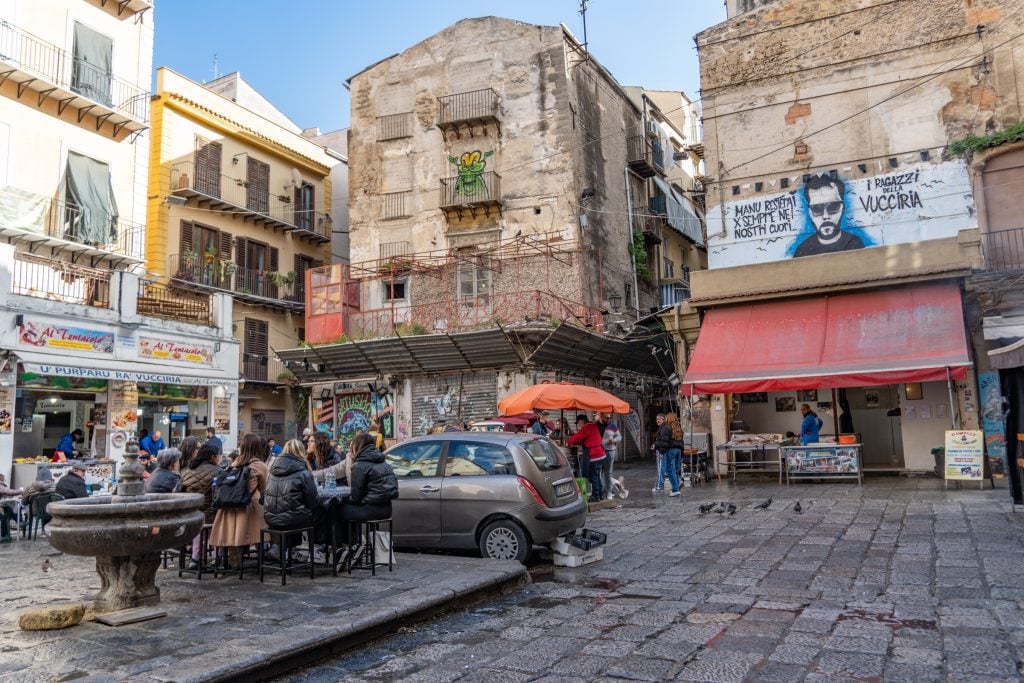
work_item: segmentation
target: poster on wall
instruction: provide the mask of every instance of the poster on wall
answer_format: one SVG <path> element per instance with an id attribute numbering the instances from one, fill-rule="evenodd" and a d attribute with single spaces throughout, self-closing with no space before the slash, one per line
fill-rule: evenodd
<path id="1" fill-rule="evenodd" d="M 321 431 L 334 436 L 334 396 L 326 399 L 314 399 L 312 403 L 313 427 L 316 431 Z"/>
<path id="2" fill-rule="evenodd" d="M 946 430 L 945 435 L 945 480 L 981 480 L 983 476 L 983 432 L 979 430 Z"/>
<path id="3" fill-rule="evenodd" d="M 712 207 L 707 216 L 709 268 L 719 268 L 956 236 L 960 230 L 977 227 L 973 198 L 967 166 L 961 159 L 934 164 L 921 162 L 883 173 L 881 168 L 845 168 L 829 172 L 768 181 L 768 187 L 793 188 L 783 192 L 769 193 L 725 203 L 724 207 Z M 878 175 L 854 177 L 872 170 Z"/>
<path id="4" fill-rule="evenodd" d="M 364 391 L 343 393 L 336 396 L 337 432 L 337 437 L 340 447 L 347 448 L 349 443 L 358 431 L 369 431 L 373 409 L 371 403 L 370 394 Z"/>
<path id="5" fill-rule="evenodd" d="M 631 409 L 629 413 L 625 414 L 622 418 L 622 422 L 626 426 L 627 430 L 638 449 L 642 449 L 640 438 L 640 433 L 642 426 L 640 418 L 636 410 Z"/>
<path id="6" fill-rule="evenodd" d="M 133 432 L 137 431 L 137 424 L 139 403 L 137 385 L 133 382 L 113 380 L 110 387 L 110 398 L 108 410 L 108 418 L 111 431 L 128 431 Z"/>
<path id="7" fill-rule="evenodd" d="M 186 343 L 141 336 L 138 339 L 138 353 L 140 357 L 181 362 L 204 366 L 213 366 L 214 350 L 213 345 L 192 342 Z"/>
<path id="8" fill-rule="evenodd" d="M 981 409 L 986 452 L 991 472 L 994 476 L 1005 476 L 1007 464 L 1007 449 L 1005 433 L 1005 411 L 998 372 L 979 373 L 978 379 L 979 385 L 979 398 Z"/>
<path id="9" fill-rule="evenodd" d="M 229 432 L 231 427 L 231 398 L 214 398 L 214 427 L 217 432 Z"/>
<path id="10" fill-rule="evenodd" d="M 0 387 L 0 434 L 9 434 L 13 432 L 13 421 L 15 406 L 15 399 L 16 391 L 13 380 L 14 376 L 11 374 L 7 383 Z"/>
<path id="11" fill-rule="evenodd" d="M 394 439 L 394 407 L 392 394 L 388 391 L 375 390 L 371 384 L 370 391 L 371 389 L 370 398 L 373 418 L 376 419 L 380 426 L 381 433 L 385 439 Z"/>
<path id="12" fill-rule="evenodd" d="M 112 354 L 114 350 L 115 334 L 111 332 L 64 326 L 40 322 L 33 322 L 25 321 L 19 329 L 19 340 L 21 344 L 39 348 L 55 348 L 67 350 Z"/>

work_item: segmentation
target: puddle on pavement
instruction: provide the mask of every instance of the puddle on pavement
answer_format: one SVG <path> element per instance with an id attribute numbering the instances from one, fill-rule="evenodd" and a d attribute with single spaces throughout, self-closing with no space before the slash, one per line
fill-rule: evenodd
<path id="1" fill-rule="evenodd" d="M 613 591 L 624 585 L 627 582 L 613 578 L 604 578 L 580 575 L 574 571 L 548 565 L 532 566 L 528 571 L 534 583 L 558 583 L 597 589 Z"/>
<path id="2" fill-rule="evenodd" d="M 894 629 L 912 629 L 937 630 L 937 624 L 935 620 L 915 619 L 900 619 L 881 613 L 869 612 L 862 610 L 851 610 L 840 615 L 837 620 L 842 621 L 855 619 L 866 620 L 871 620 L 888 625 Z"/>

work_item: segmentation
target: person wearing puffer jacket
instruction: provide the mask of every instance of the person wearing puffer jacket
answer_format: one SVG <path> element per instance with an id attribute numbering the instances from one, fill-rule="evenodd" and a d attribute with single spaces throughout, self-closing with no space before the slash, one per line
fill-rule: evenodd
<path id="1" fill-rule="evenodd" d="M 188 464 L 188 469 L 181 475 L 181 490 L 187 493 L 200 493 L 205 497 L 200 511 L 204 514 L 204 524 L 212 524 L 215 518 L 216 512 L 212 507 L 213 499 L 213 481 L 220 472 L 220 453 L 212 446 L 204 445 L 197 451 Z M 193 539 L 191 547 L 191 563 L 188 570 L 195 570 L 199 568 L 202 551 L 201 533 Z"/>
<path id="2" fill-rule="evenodd" d="M 276 530 L 289 530 L 311 526 L 320 526 L 324 516 L 324 512 L 310 466 L 305 456 L 306 449 L 301 441 L 294 439 L 285 444 L 282 454 L 276 457 L 270 470 L 269 477 L 263 499 L 264 517 L 268 528 Z"/>
<path id="3" fill-rule="evenodd" d="M 350 447 L 355 456 L 350 479 L 351 493 L 341 509 L 341 520 L 348 522 L 357 522 L 390 518 L 392 514 L 392 500 L 398 498 L 398 482 L 393 470 L 386 462 L 383 453 L 374 446 L 374 437 L 366 433 L 359 433 L 352 440 Z M 348 542 L 348 524 L 343 524 L 341 534 L 344 540 Z"/>

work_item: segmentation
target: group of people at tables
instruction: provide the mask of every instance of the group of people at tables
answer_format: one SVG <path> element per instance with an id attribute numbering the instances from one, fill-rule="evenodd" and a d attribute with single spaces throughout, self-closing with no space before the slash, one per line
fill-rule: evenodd
<path id="1" fill-rule="evenodd" d="M 184 439 L 178 448 L 165 448 L 158 451 L 154 462 L 147 465 L 147 493 L 199 492 L 205 498 L 201 508 L 207 523 L 212 525 L 207 543 L 223 550 L 220 561 L 225 569 L 239 568 L 246 549 L 259 543 L 261 528 L 283 531 L 314 527 L 315 544 L 349 545 L 359 538 L 348 538 L 349 524 L 336 522 L 353 522 L 391 518 L 391 501 L 398 496 L 397 480 L 380 449 L 382 437 L 371 428 L 370 432 L 356 433 L 344 457 L 335 449 L 327 433 L 307 431 L 302 438 L 289 440 L 282 446 L 251 433 L 243 436 L 238 450 L 225 457 L 217 445 L 191 437 Z M 214 491 L 218 480 L 230 471 L 248 468 L 249 505 L 241 508 L 214 508 Z M 329 480 L 351 489 L 347 496 L 322 496 L 317 483 Z M 200 568 L 203 549 L 200 535 L 192 541 L 190 570 Z"/>

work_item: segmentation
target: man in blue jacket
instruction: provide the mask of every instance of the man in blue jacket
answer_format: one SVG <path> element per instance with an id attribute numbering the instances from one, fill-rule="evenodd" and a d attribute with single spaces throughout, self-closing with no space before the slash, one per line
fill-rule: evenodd
<path id="1" fill-rule="evenodd" d="M 159 451 L 166 448 L 161 432 L 157 430 L 152 433 L 142 438 L 139 444 L 140 451 L 144 451 L 153 456 L 158 455 Z"/>
<path id="2" fill-rule="evenodd" d="M 72 458 L 76 457 L 81 453 L 76 449 L 75 444 L 84 442 L 84 432 L 80 429 L 76 429 L 70 433 L 64 435 L 60 440 L 55 450 L 63 452 L 66 458 Z"/>
<path id="3" fill-rule="evenodd" d="M 800 440 L 801 445 L 816 443 L 820 441 L 819 431 L 823 424 L 822 420 L 811 410 L 809 405 L 805 403 L 801 405 L 801 412 L 804 417 L 801 425 Z"/>

